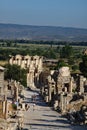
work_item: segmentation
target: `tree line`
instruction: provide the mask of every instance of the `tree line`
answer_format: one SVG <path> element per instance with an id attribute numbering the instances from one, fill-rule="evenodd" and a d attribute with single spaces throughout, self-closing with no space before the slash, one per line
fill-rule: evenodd
<path id="1" fill-rule="evenodd" d="M 4 39 L 0 39 L 0 43 L 3 43 L 1 44 L 2 46 L 7 45 L 9 47 L 13 45 L 13 42 L 15 47 L 17 44 L 18 43 L 23 44 L 27 43 L 25 44 L 38 44 L 51 45 L 67 45 L 68 44 L 72 46 L 87 46 L 87 41 L 82 41 L 78 42 L 74 41 L 75 42 L 63 41 L 41 41 L 43 40 L 39 41 L 35 41 L 31 40 L 33 41 L 29 40 L 23 40 L 25 39 L 17 40 L 18 39 L 12 40 Z"/>

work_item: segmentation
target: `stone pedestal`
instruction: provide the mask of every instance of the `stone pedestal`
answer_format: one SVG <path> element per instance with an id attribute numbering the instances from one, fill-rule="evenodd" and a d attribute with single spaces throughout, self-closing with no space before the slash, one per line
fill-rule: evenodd
<path id="1" fill-rule="evenodd" d="M 25 110 L 25 103 L 22 103 L 22 110 Z"/>

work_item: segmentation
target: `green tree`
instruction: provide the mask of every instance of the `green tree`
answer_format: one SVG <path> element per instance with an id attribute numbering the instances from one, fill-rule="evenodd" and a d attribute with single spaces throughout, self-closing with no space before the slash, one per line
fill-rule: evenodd
<path id="1" fill-rule="evenodd" d="M 26 72 L 26 70 L 25 69 L 21 69 L 20 66 L 16 65 L 14 65 L 6 64 L 5 66 L 6 70 L 5 75 L 5 79 L 12 79 L 18 81 L 23 85 L 26 86 L 27 84 L 27 80 L 26 82 L 27 78 L 26 75 L 27 77 Z"/>
<path id="2" fill-rule="evenodd" d="M 69 58 L 73 56 L 74 55 L 74 51 L 72 47 L 73 46 L 67 45 L 66 45 L 63 47 L 62 48 L 60 52 L 60 57 L 65 58 Z"/>
<path id="3" fill-rule="evenodd" d="M 49 50 L 44 51 L 43 56 L 45 56 L 47 58 L 52 59 L 50 58 L 55 59 L 56 59 L 56 54 L 54 50 L 52 49 L 54 48 L 49 48 Z"/>
<path id="4" fill-rule="evenodd" d="M 7 41 L 7 47 L 11 47 L 12 45 L 11 41 Z"/>
<path id="5" fill-rule="evenodd" d="M 85 55 L 82 57 L 82 61 L 79 65 L 80 70 L 86 78 L 87 76 L 87 55 Z"/>
<path id="6" fill-rule="evenodd" d="M 74 59 L 75 58 L 72 57 L 68 58 L 68 64 L 70 65 L 74 65 L 75 63 Z"/>
<path id="7" fill-rule="evenodd" d="M 79 70 L 79 66 L 77 65 L 73 65 L 72 68 L 73 71 Z"/>
<path id="8" fill-rule="evenodd" d="M 65 66 L 69 66 L 63 61 L 65 60 L 59 60 L 56 67 L 54 68 L 57 69 L 58 69 Z"/>

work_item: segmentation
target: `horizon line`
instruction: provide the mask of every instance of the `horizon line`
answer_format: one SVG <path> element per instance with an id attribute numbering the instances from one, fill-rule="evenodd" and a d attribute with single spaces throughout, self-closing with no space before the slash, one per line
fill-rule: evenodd
<path id="1" fill-rule="evenodd" d="M 81 27 L 76 27 L 66 26 L 62 26 L 58 25 L 60 26 L 54 25 L 38 25 L 34 24 L 36 25 L 32 24 L 27 24 L 15 23 L 8 23 L 2 22 L 4 23 L 0 22 L 0 24 L 9 24 L 14 25 L 27 26 L 31 26 L 44 27 L 57 27 L 64 28 L 68 28 L 81 29 L 87 29 L 87 28 Z"/>

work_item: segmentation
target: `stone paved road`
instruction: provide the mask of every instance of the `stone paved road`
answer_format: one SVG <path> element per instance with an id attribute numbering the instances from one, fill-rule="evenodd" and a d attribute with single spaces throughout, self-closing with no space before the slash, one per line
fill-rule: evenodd
<path id="1" fill-rule="evenodd" d="M 24 128 L 27 128 L 24 130 L 87 130 L 87 127 L 85 126 L 78 126 L 70 125 L 67 121 L 67 120 L 63 118 L 56 112 L 52 110 L 51 111 L 51 107 L 50 109 L 46 104 L 40 97 L 37 92 L 33 91 L 25 91 L 25 102 L 29 103 L 30 107 L 28 111 L 24 111 Z M 35 95 L 33 94 L 37 95 L 36 105 L 35 106 L 35 110 L 33 110 L 33 104 L 35 103 L 32 103 L 31 98 L 32 95 Z"/>

